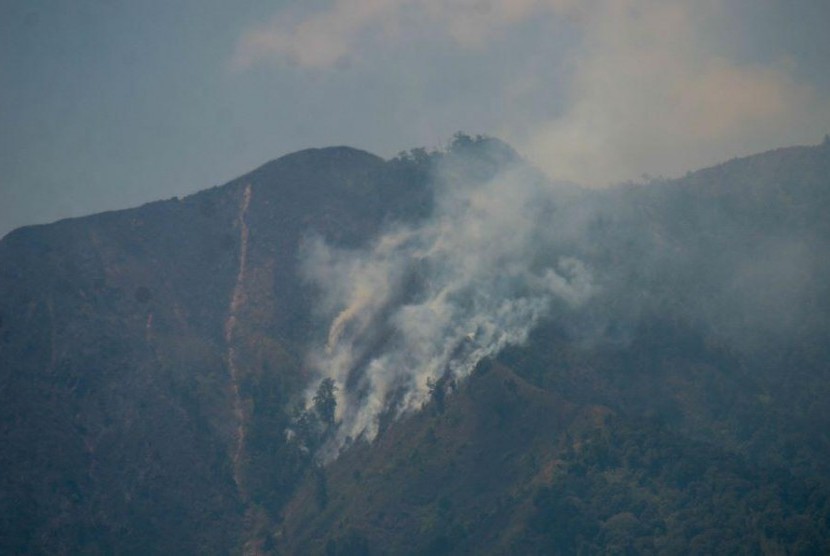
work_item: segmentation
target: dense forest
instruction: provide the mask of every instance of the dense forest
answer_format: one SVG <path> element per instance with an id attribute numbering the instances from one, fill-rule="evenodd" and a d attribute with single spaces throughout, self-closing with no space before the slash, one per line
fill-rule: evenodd
<path id="1" fill-rule="evenodd" d="M 830 552 L 830 224 L 830 144 L 782 149 L 732 161 L 673 180 L 657 179 L 596 191 L 548 181 L 499 140 L 458 135 L 445 151 L 414 150 L 389 160 L 347 147 L 308 150 L 283 157 L 221 187 L 132 209 L 14 230 L 0 243 L 0 553 L 493 554 L 695 553 L 821 554 Z M 446 280 L 454 321 L 418 329 L 419 340 L 450 339 L 431 375 L 413 373 L 423 361 L 404 364 L 412 309 L 446 298 L 431 295 Z M 377 281 L 369 299 L 384 299 L 365 319 L 332 326 L 352 292 L 336 289 L 381 268 L 398 281 L 386 298 Z M 328 342 L 353 356 L 341 377 L 329 376 L 313 356 Z M 378 411 L 367 413 L 381 362 L 397 372 Z M 446 247 L 444 228 L 459 238 L 472 229 L 487 241 Z M 516 191 L 525 196 L 515 218 L 498 207 Z M 399 236 L 416 252 L 383 250 Z M 367 414 L 374 428 L 358 429 Z"/>

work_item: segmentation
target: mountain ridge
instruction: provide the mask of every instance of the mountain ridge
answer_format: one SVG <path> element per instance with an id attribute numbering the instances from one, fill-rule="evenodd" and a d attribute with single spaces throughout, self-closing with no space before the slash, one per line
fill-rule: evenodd
<path id="1" fill-rule="evenodd" d="M 469 380 L 388 429 L 372 448 L 359 447 L 325 469 L 284 438 L 311 379 L 306 359 L 310 343 L 325 336 L 326 322 L 315 308 L 321 291 L 298 276 L 304 241 L 313 235 L 347 252 L 357 252 L 394 225 L 415 226 L 431 216 L 438 174 L 447 166 L 463 179 L 491 180 L 515 160 L 481 138 L 467 138 L 445 152 L 412 151 L 388 161 L 351 147 L 303 150 L 269 162 L 228 183 L 181 198 L 13 230 L 0 242 L 0 443 L 0 550 L 12 552 L 292 552 L 302 545 L 318 552 L 425 550 L 435 553 L 470 550 L 542 552 L 553 550 L 666 550 L 697 539 L 702 553 L 725 534 L 768 550 L 828 547 L 825 466 L 830 419 L 821 401 L 828 388 L 828 263 L 827 197 L 830 154 L 827 145 L 773 151 L 733 161 L 666 183 L 580 193 L 557 201 L 551 221 L 568 231 L 552 249 L 578 257 L 597 270 L 599 293 L 586 307 L 554 314 L 520 344 L 481 364 Z M 738 524 L 725 512 L 719 525 L 698 511 L 712 502 L 704 475 L 733 494 L 724 508 L 750 508 L 759 527 Z M 514 455 L 492 465 L 501 471 L 478 483 L 471 478 L 488 471 L 465 446 L 459 423 L 484 423 L 474 431 L 476 449 Z M 453 460 L 458 471 L 442 485 L 458 490 L 411 504 L 400 496 L 441 475 Z M 533 457 L 564 460 L 567 480 L 531 465 Z M 373 483 L 378 503 L 347 503 L 359 482 Z M 814 484 L 814 496 L 792 501 L 785 494 L 789 484 Z M 391 460 L 416 453 L 396 466 L 411 484 L 379 471 Z M 410 512 L 387 530 L 376 512 Z M 545 420 L 561 411 L 563 425 L 546 436 Z M 731 205 L 709 195 L 706 187 L 731 192 Z M 751 197 L 741 188 L 753 183 L 768 184 Z M 559 530 L 553 515 L 577 516 Z M 519 449 L 523 437 L 544 448 Z M 691 462 L 688 469 L 670 462 L 678 456 Z M 503 483 L 497 478 L 507 469 L 516 476 Z M 780 196 L 791 187 L 798 204 Z M 705 465 L 695 451 L 716 459 Z M 601 448 L 580 451 L 588 440 Z M 311 514 L 306 530 L 296 524 Z"/>
<path id="2" fill-rule="evenodd" d="M 238 188 L 240 183 L 249 182 L 254 178 L 267 173 L 277 166 L 298 162 L 321 155 L 347 153 L 354 158 L 359 157 L 376 162 L 389 162 L 398 157 L 386 160 L 366 150 L 344 145 L 335 145 L 327 147 L 312 147 L 290 152 L 266 162 L 224 184 L 211 186 L 183 196 L 175 196 L 168 199 L 153 200 L 131 207 L 107 210 L 87 215 L 68 217 L 45 223 L 24 225 L 9 231 L 0 240 L 18 231 L 46 227 L 60 223 L 136 210 L 161 203 L 180 202 L 215 190 L 234 186 Z M 697 176 L 705 177 L 709 174 L 722 171 L 728 168 L 741 169 L 754 161 L 767 159 L 772 156 L 790 155 L 789 157 L 814 152 L 818 149 L 830 148 L 830 142 L 825 142 L 815 145 L 801 145 L 776 148 L 745 156 L 737 157 L 696 170 L 687 172 L 686 176 L 675 178 L 651 178 L 645 182 L 632 184 L 639 186 L 647 185 L 651 182 L 658 183 L 672 182 L 677 183 L 684 183 Z M 495 140 L 509 148 L 508 144 Z M 416 151 L 421 150 L 427 154 L 425 149 L 413 149 Z M 619 183 L 608 187 L 618 187 Z"/>

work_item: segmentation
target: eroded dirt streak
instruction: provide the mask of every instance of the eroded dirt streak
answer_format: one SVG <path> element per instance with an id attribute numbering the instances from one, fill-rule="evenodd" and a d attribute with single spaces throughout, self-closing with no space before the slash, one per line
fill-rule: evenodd
<path id="1" fill-rule="evenodd" d="M 238 222 L 240 233 L 240 245 L 239 266 L 225 324 L 225 338 L 227 346 L 227 357 L 233 403 L 233 410 L 237 424 L 234 450 L 232 455 L 233 471 L 233 477 L 241 497 L 247 501 L 247 492 L 245 488 L 243 473 L 243 463 L 246 440 L 246 422 L 242 398 L 240 392 L 240 382 L 237 351 L 235 344 L 239 310 L 244 306 L 246 300 L 245 283 L 245 275 L 247 263 L 248 241 L 249 231 L 246 219 L 252 193 L 251 185 L 247 185 L 244 191 L 239 211 Z"/>

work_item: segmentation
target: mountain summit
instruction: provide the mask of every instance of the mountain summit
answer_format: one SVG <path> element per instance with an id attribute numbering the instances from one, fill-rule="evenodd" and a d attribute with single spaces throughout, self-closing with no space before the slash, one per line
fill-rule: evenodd
<path id="1" fill-rule="evenodd" d="M 826 403 L 830 387 L 830 146 L 793 147 L 732 161 L 679 178 L 593 191 L 549 183 L 498 140 L 459 135 L 446 151 L 413 150 L 388 161 L 349 147 L 306 150 L 277 159 L 225 185 L 187 197 L 12 231 L 0 244 L 0 553 L 214 553 L 279 554 L 696 552 L 823 553 L 830 551 L 830 418 Z"/>

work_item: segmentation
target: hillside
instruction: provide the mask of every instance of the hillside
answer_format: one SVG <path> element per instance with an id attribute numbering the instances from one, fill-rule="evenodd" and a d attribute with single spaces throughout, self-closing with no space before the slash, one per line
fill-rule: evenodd
<path id="1" fill-rule="evenodd" d="M 223 186 L 142 207 L 14 230 L 0 241 L 0 507 L 0 553 L 520 553 L 677 552 L 826 553 L 830 548 L 830 411 L 830 223 L 830 144 L 784 149 L 733 161 L 674 180 L 594 191 L 547 183 L 499 141 L 458 136 L 447 153 L 410 152 L 389 161 L 348 147 L 309 150 L 285 156 Z M 296 428 L 305 390 L 321 379 L 309 356 L 332 335 L 324 301 L 348 285 L 351 270 L 384 269 L 398 260 L 391 255 L 372 267 L 383 239 L 397 234 L 417 242 L 421 260 L 404 253 L 400 287 L 362 330 L 354 320 L 342 332 L 357 354 L 348 379 L 339 383 L 339 419 L 347 419 L 345 400 L 363 401 L 371 362 L 406 345 L 401 332 L 385 328 L 396 311 L 430 301 L 431 288 L 473 263 L 479 265 L 452 307 L 463 318 L 467 307 L 502 311 L 498 295 L 536 300 L 536 275 L 510 274 L 515 264 L 558 269 L 557 297 L 545 298 L 526 334 L 508 337 L 488 320 L 446 331 L 463 339 L 451 349 L 422 411 L 395 412 L 409 382 L 391 389 L 373 442 L 351 437 L 337 459 L 319 458 L 285 433 Z M 468 233 L 495 256 L 486 266 L 465 256 L 465 244 L 442 259 L 429 258 L 446 243 L 433 229 Z M 521 224 L 488 197 L 500 180 L 527 197 L 535 215 Z M 561 269 L 561 261 L 577 260 L 591 272 L 590 288 L 578 290 L 573 266 Z M 336 265 L 308 270 L 315 241 Z M 319 441 L 333 443 L 339 423 L 332 423 Z M 485 216 L 467 225 L 465 210 L 472 206 Z M 507 234 L 527 241 L 496 245 Z M 496 351 L 485 344 L 507 338 Z"/>
<path id="2" fill-rule="evenodd" d="M 383 187 L 407 186 L 381 159 L 355 149 L 335 148 L 300 152 L 268 164 L 231 183 L 185 198 L 153 203 L 134 209 L 16 230 L 0 242 L 0 292 L 2 323 L 0 420 L 2 427 L 0 537 L 4 552 L 85 550 L 171 553 L 226 552 L 239 542 L 243 516 L 253 497 L 279 500 L 286 487 L 279 466 L 285 401 L 301 384 L 302 347 L 295 340 L 306 332 L 310 310 L 294 271 L 301 236 L 309 227 L 344 245 L 357 242 L 377 228 L 394 207 Z M 266 490 L 256 488 L 262 480 L 269 481 Z"/>

